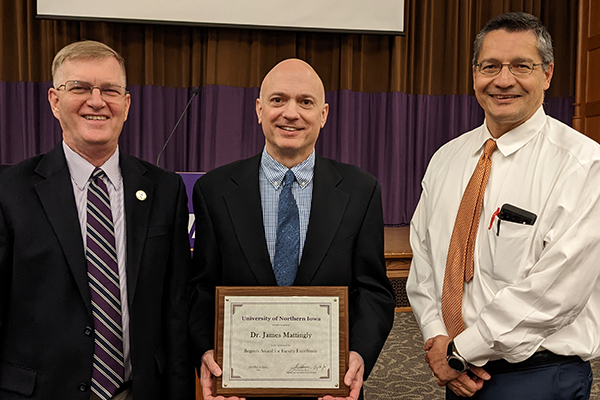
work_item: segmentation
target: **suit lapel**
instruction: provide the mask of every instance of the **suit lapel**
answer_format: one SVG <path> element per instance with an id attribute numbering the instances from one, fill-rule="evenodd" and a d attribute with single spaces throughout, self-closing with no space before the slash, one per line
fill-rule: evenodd
<path id="1" fill-rule="evenodd" d="M 154 183 L 144 176 L 146 168 L 134 158 L 120 152 L 120 164 L 124 187 L 124 207 L 126 226 L 126 236 L 127 262 L 126 266 L 127 272 L 128 299 L 130 307 L 132 306 L 142 259 L 142 252 L 147 235 L 150 213 L 154 197 Z M 146 197 L 143 201 L 138 199 L 137 194 L 140 191 L 144 192 Z"/>
<path id="2" fill-rule="evenodd" d="M 239 163 L 238 172 L 232 176 L 231 181 L 233 185 L 233 189 L 223 195 L 237 238 L 249 265 L 257 279 L 257 285 L 277 285 L 271 264 L 266 242 L 263 224 L 262 211 L 259 183 L 259 173 L 261 154 Z"/>
<path id="3" fill-rule="evenodd" d="M 87 267 L 80 225 L 70 175 L 62 148 L 62 142 L 42 158 L 35 171 L 42 179 L 34 184 L 36 191 L 51 225 L 56 235 L 86 307 L 91 315 L 91 300 L 87 275 Z"/>
<path id="4" fill-rule="evenodd" d="M 316 154 L 313 191 L 310 216 L 306 239 L 298 272 L 294 285 L 309 286 L 312 278 L 320 266 L 332 242 L 344 214 L 348 200 L 348 194 L 338 189 L 337 185 L 342 181 L 342 177 L 329 161 Z"/>

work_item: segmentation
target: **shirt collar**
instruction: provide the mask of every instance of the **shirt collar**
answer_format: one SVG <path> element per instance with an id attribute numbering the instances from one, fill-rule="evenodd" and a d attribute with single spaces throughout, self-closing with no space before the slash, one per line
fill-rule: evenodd
<path id="1" fill-rule="evenodd" d="M 62 143 L 65 156 L 71 177 L 78 189 L 83 190 L 85 189 L 92 173 L 94 171 L 95 167 L 84 158 L 73 150 L 63 141 Z M 119 166 L 119 149 L 117 145 L 117 148 L 111 157 L 100 167 L 106 175 L 110 184 L 117 190 L 122 186 L 122 177 Z"/>
<path id="2" fill-rule="evenodd" d="M 546 115 L 542 105 L 527 121 L 502 135 L 499 139 L 495 139 L 497 143 L 498 150 L 506 157 L 523 147 L 539 133 L 546 122 Z M 473 154 L 479 153 L 488 138 L 494 139 L 487 127 L 486 121 L 484 120 L 483 128 L 480 132 L 480 139 L 476 141 L 476 147 L 474 150 Z"/>
<path id="3" fill-rule="evenodd" d="M 265 146 L 262 153 L 261 162 L 261 167 L 267 179 L 276 190 L 281 186 L 288 168 L 284 166 L 274 159 L 267 151 Z M 310 183 L 314 176 L 315 156 L 314 148 L 310 155 L 303 162 L 291 168 L 300 187 L 300 188 L 304 188 Z"/>

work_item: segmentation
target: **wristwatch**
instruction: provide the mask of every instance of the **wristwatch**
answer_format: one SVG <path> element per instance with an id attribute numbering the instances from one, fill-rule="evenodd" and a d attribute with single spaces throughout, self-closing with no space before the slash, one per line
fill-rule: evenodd
<path id="1" fill-rule="evenodd" d="M 469 365 L 467 361 L 456 351 L 455 345 L 453 339 L 449 344 L 447 350 L 447 361 L 449 366 L 455 371 L 461 373 L 466 371 L 469 369 Z"/>

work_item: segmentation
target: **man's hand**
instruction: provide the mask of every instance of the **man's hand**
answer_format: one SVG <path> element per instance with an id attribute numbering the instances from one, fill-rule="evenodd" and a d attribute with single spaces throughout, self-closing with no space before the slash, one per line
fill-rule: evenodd
<path id="1" fill-rule="evenodd" d="M 210 350 L 205 352 L 202 358 L 202 363 L 200 371 L 200 381 L 202 389 L 203 400 L 225 400 L 226 398 L 222 396 L 218 396 L 214 397 L 212 391 L 215 379 L 215 377 L 221 376 L 222 370 L 216 362 L 214 356 L 214 350 Z M 228 397 L 227 400 L 245 400 L 245 398 L 232 397 Z"/>
<path id="2" fill-rule="evenodd" d="M 451 340 L 448 336 L 439 335 L 426 341 L 424 350 L 426 351 L 425 359 L 434 375 L 438 380 L 438 386 L 445 386 L 450 381 L 457 379 L 461 375 L 448 366 L 447 360 L 447 347 Z"/>
<path id="3" fill-rule="evenodd" d="M 349 357 L 349 366 L 344 378 L 344 384 L 350 387 L 350 392 L 348 397 L 342 397 L 324 396 L 318 400 L 358 400 L 363 383 L 364 365 L 362 357 L 356 352 L 350 350 Z"/>
<path id="4" fill-rule="evenodd" d="M 427 353 L 425 359 L 437 380 L 438 386 L 448 386 L 456 395 L 471 397 L 474 393 L 482 388 L 484 381 L 490 379 L 490 375 L 484 370 L 478 367 L 472 366 L 471 371 L 474 376 L 471 378 L 466 372 L 460 373 L 456 372 L 448 365 L 446 357 L 448 345 L 451 340 L 448 336 L 439 335 L 435 337 L 428 339 L 424 349 Z"/>
<path id="5" fill-rule="evenodd" d="M 457 379 L 447 383 L 447 387 L 451 389 L 456 395 L 466 397 L 472 397 L 476 392 L 482 388 L 485 381 L 490 379 L 490 375 L 486 371 L 479 367 L 471 366 L 470 370 L 471 374 L 466 373 L 461 373 Z"/>

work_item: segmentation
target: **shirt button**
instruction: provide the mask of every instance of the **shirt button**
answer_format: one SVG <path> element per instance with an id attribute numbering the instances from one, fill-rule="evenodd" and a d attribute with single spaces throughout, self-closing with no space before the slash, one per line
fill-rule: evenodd
<path id="1" fill-rule="evenodd" d="M 84 334 L 89 337 L 90 336 L 92 335 L 93 331 L 93 329 L 91 327 L 87 326 L 84 331 Z"/>
<path id="2" fill-rule="evenodd" d="M 83 392 L 87 391 L 88 387 L 89 386 L 85 383 L 81 383 L 79 386 L 79 390 L 82 392 Z"/>

